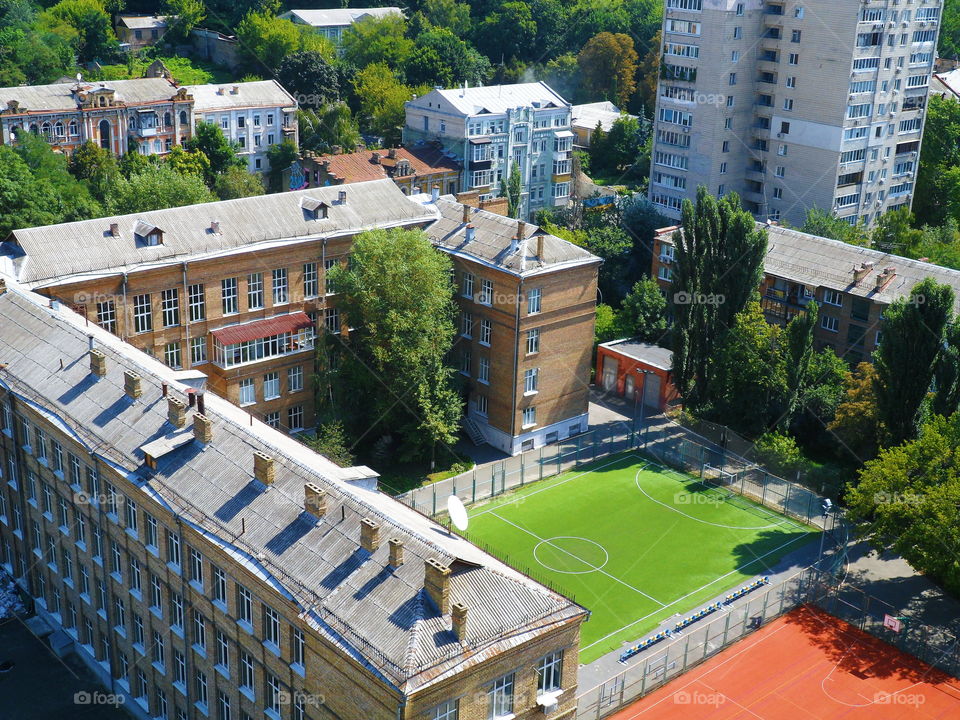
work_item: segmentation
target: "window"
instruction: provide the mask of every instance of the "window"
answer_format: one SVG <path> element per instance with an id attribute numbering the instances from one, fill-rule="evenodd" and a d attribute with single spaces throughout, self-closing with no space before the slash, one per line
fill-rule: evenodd
<path id="1" fill-rule="evenodd" d="M 190 338 L 190 356 L 191 364 L 194 365 L 203 363 L 207 361 L 207 339 L 203 336 Z"/>
<path id="2" fill-rule="evenodd" d="M 268 673 L 265 677 L 266 703 L 267 710 L 277 715 L 280 715 L 283 699 L 283 694 L 279 679 L 275 676 Z"/>
<path id="3" fill-rule="evenodd" d="M 296 628 L 292 628 L 291 633 L 291 645 L 292 663 L 301 667 L 305 666 L 305 637 L 303 632 Z"/>
<path id="4" fill-rule="evenodd" d="M 791 36 L 791 42 L 795 43 L 799 43 L 801 40 L 801 30 L 793 29 Z"/>
<path id="5" fill-rule="evenodd" d="M 262 309 L 264 305 L 263 278 L 262 273 L 253 273 L 248 275 L 247 280 L 247 288 L 248 310 Z"/>
<path id="6" fill-rule="evenodd" d="M 821 327 L 831 332 L 838 332 L 839 324 L 838 318 L 824 315 L 821 319 Z"/>
<path id="7" fill-rule="evenodd" d="M 533 368 L 524 370 L 524 394 L 530 394 L 538 392 L 539 368 Z"/>
<path id="8" fill-rule="evenodd" d="M 313 298 L 318 296 L 318 276 L 317 265 L 314 261 L 313 263 L 307 263 L 303 265 L 303 292 L 305 298 Z"/>
<path id="9" fill-rule="evenodd" d="M 264 375 L 263 384 L 263 390 L 264 400 L 271 400 L 280 397 L 280 387 L 279 372 L 271 372 Z"/>
<path id="10" fill-rule="evenodd" d="M 514 705 L 514 686 L 515 674 L 511 673 L 496 680 L 491 686 L 488 692 L 489 707 L 488 716 L 488 720 L 493 720 L 507 716 L 512 716 Z"/>
<path id="11" fill-rule="evenodd" d="M 527 296 L 528 314 L 535 314 L 541 312 L 541 303 L 542 291 L 539 287 L 534 289 L 528 290 Z"/>
<path id="12" fill-rule="evenodd" d="M 116 334 L 116 313 L 114 301 L 106 301 L 96 303 L 97 318 L 96 323 L 102 328 L 112 333 Z"/>
<path id="13" fill-rule="evenodd" d="M 280 427 L 280 416 L 279 411 L 275 411 L 265 414 L 264 419 L 264 423 L 268 425 L 269 427 L 277 429 Z"/>
<path id="14" fill-rule="evenodd" d="M 335 294 L 335 289 L 333 280 L 331 276 L 331 271 L 339 265 L 339 259 L 324 259 L 325 287 L 325 294 Z"/>
<path id="15" fill-rule="evenodd" d="M 475 276 L 471 273 L 464 272 L 462 276 L 462 296 L 472 299 L 474 294 L 474 284 Z"/>
<path id="16" fill-rule="evenodd" d="M 480 334 L 479 341 L 480 343 L 488 346 L 491 344 L 492 334 L 492 324 L 489 319 L 483 318 L 480 322 Z"/>
<path id="17" fill-rule="evenodd" d="M 177 566 L 181 566 L 181 549 L 179 536 L 168 530 L 167 533 L 167 557 L 168 563 Z"/>
<path id="18" fill-rule="evenodd" d="M 245 379 L 240 381 L 239 386 L 239 404 L 241 407 L 257 403 L 254 381 L 253 379 Z"/>
<path id="19" fill-rule="evenodd" d="M 168 343 L 164 345 L 164 361 L 167 366 L 174 369 L 178 369 L 182 367 L 182 362 L 181 345 L 179 341 L 176 342 Z"/>
<path id="20" fill-rule="evenodd" d="M 837 291 L 829 289 L 824 289 L 823 300 L 824 303 L 838 307 L 842 307 L 843 303 L 843 297 L 841 293 Z"/>
<path id="21" fill-rule="evenodd" d="M 526 353 L 529 354 L 538 353 L 540 348 L 540 328 L 527 330 L 526 343 Z"/>
<path id="22" fill-rule="evenodd" d="M 536 425 L 536 408 L 532 407 L 528 407 L 523 409 L 522 418 L 523 416 L 523 422 L 522 420 L 523 427 L 531 427 Z"/>
<path id="23" fill-rule="evenodd" d="M 179 291 L 175 288 L 162 291 L 161 295 L 162 301 L 161 306 L 163 327 L 174 327 L 179 325 Z"/>
<path id="24" fill-rule="evenodd" d="M 485 383 L 489 383 L 490 361 L 488 357 L 480 356 L 479 362 L 478 381 Z"/>
<path id="25" fill-rule="evenodd" d="M 160 579 L 155 575 L 151 575 L 151 607 L 156 610 L 158 615 L 162 613 L 162 587 Z"/>
<path id="26" fill-rule="evenodd" d="M 196 704 L 206 707 L 208 698 L 207 693 L 207 681 L 206 676 L 202 671 L 198 670 L 196 671 L 195 680 Z"/>
<path id="27" fill-rule="evenodd" d="M 272 271 L 272 293 L 274 305 L 288 303 L 287 269 L 283 268 L 279 268 Z"/>
<path id="28" fill-rule="evenodd" d="M 195 646 L 201 649 L 206 649 L 206 629 L 205 620 L 201 613 L 195 610 L 193 613 L 193 641 Z"/>
<path id="29" fill-rule="evenodd" d="M 134 329 L 135 333 L 147 332 L 152 330 L 152 312 L 150 294 L 141 294 L 133 297 L 134 319 Z"/>
<path id="30" fill-rule="evenodd" d="M 230 698 L 225 692 L 219 690 L 218 694 L 219 716 L 219 720 L 232 720 L 231 711 L 232 713 Z"/>
<path id="31" fill-rule="evenodd" d="M 189 318 L 191 322 L 196 322 L 205 320 L 205 305 L 204 284 L 193 284 L 188 287 Z"/>
<path id="32" fill-rule="evenodd" d="M 799 62 L 799 53 L 790 53 L 788 56 L 788 64 L 796 66 Z"/>
<path id="33" fill-rule="evenodd" d="M 491 305 L 493 301 L 493 284 L 491 280 L 481 279 L 481 288 L 480 293 L 477 299 L 477 302 L 487 305 Z"/>
<path id="34" fill-rule="evenodd" d="M 334 307 L 335 308 L 326 308 L 324 311 L 324 321 L 326 332 L 333 334 L 338 334 L 341 329 L 340 324 L 339 309 Z"/>
<path id="35" fill-rule="evenodd" d="M 461 333 L 464 338 L 472 338 L 473 326 L 473 318 L 472 313 L 466 312 L 461 313 Z"/>
<path id="36" fill-rule="evenodd" d="M 173 650 L 174 660 L 174 683 L 185 685 L 186 681 L 186 664 L 185 657 L 179 650 L 175 649 Z"/>
<path id="37" fill-rule="evenodd" d="M 539 661 L 536 666 L 538 678 L 538 692 L 541 693 L 553 691 L 561 689 L 562 685 L 562 670 L 563 652 L 559 651 L 546 656 Z"/>
<path id="38" fill-rule="evenodd" d="M 785 111 L 792 111 L 794 108 L 794 100 L 791 98 L 785 98 L 784 100 L 783 107 Z"/>
<path id="39" fill-rule="evenodd" d="M 488 411 L 488 398 L 484 395 L 476 395 L 476 401 L 477 413 L 486 416 Z"/>
<path id="40" fill-rule="evenodd" d="M 190 581 L 196 583 L 201 586 L 203 585 L 203 559 L 201 554 L 193 548 L 189 548 L 190 560 Z"/>
<path id="41" fill-rule="evenodd" d="M 303 368 L 299 366 L 288 368 L 287 375 L 288 392 L 292 393 L 301 391 L 303 388 Z"/>
<path id="42" fill-rule="evenodd" d="M 237 289 L 237 278 L 226 278 L 221 281 L 222 311 L 224 315 L 230 315 L 239 313 Z"/>
<path id="43" fill-rule="evenodd" d="M 459 716 L 458 711 L 458 700 L 450 700 L 443 703 L 431 710 L 428 716 L 429 720 L 458 720 Z"/>
<path id="44" fill-rule="evenodd" d="M 289 431 L 299 431 L 303 429 L 303 410 L 302 406 L 296 406 L 288 409 L 288 427 Z"/>

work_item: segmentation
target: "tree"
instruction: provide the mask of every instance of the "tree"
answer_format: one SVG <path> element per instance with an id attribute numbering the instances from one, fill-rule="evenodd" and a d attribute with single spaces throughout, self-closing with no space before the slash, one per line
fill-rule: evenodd
<path id="1" fill-rule="evenodd" d="M 838 407 L 844 395 L 844 382 L 849 374 L 849 367 L 843 359 L 838 357 L 832 349 L 827 348 L 812 355 L 805 380 L 801 386 L 797 403 L 797 410 L 792 419 L 790 430 L 795 437 L 809 447 L 819 446 L 826 450 L 834 450 L 829 434 L 824 432 L 835 419 Z"/>
<path id="2" fill-rule="evenodd" d="M 858 483 L 850 487 L 847 494 L 848 517 L 857 524 L 858 535 L 867 538 L 872 546 L 880 551 L 891 550 L 900 555 L 918 571 L 928 575 L 954 594 L 960 593 L 960 563 L 957 552 L 960 547 L 960 437 L 960 414 L 948 419 L 936 416 L 923 427 L 917 439 L 900 446 L 885 449 L 860 472 Z"/>
<path id="3" fill-rule="evenodd" d="M 619 338 L 620 326 L 615 312 L 612 307 L 603 303 L 597 303 L 595 311 L 595 345 L 601 343 L 610 341 Z"/>
<path id="4" fill-rule="evenodd" d="M 330 41 L 307 26 L 298 26 L 289 20 L 277 17 L 270 13 L 257 13 L 253 12 L 244 17 L 236 28 L 238 47 L 242 48 L 247 69 L 262 75 L 272 75 L 286 57 L 300 51 L 315 51 L 330 59 L 336 54 Z"/>
<path id="5" fill-rule="evenodd" d="M 500 179 L 500 192 L 501 196 L 506 197 L 508 204 L 508 216 L 512 218 L 518 218 L 521 210 L 522 190 L 522 180 L 519 168 L 516 162 L 511 161 L 509 176 Z"/>
<path id="6" fill-rule="evenodd" d="M 954 320 L 946 330 L 946 341 L 940 352 L 934 371 L 934 393 L 932 401 L 931 412 L 938 415 L 951 416 L 957 411 L 960 404 L 960 322 Z"/>
<path id="7" fill-rule="evenodd" d="M 612 222 L 587 229 L 571 230 L 548 222 L 543 224 L 543 229 L 550 233 L 586 249 L 605 260 L 599 271 L 598 287 L 601 295 L 610 305 L 618 307 L 631 288 L 630 261 L 634 246 L 633 242 L 626 232 Z"/>
<path id="8" fill-rule="evenodd" d="M 595 131 L 591 139 L 590 149 L 591 167 L 603 175 L 611 173 L 628 172 L 637 164 L 644 146 L 649 136 L 647 129 L 642 127 L 640 119 L 623 114 L 615 120 L 609 132 L 601 130 Z"/>
<path id="9" fill-rule="evenodd" d="M 166 165 L 149 165 L 142 171 L 127 178 L 119 177 L 110 195 L 110 209 L 112 213 L 120 214 L 133 213 L 187 205 L 210 202 L 217 199 L 209 190 L 201 177 L 193 174 L 182 175 Z"/>
<path id="10" fill-rule="evenodd" d="M 209 160 L 210 173 L 207 177 L 208 182 L 213 182 L 215 176 L 224 172 L 231 167 L 245 167 L 245 161 L 237 156 L 236 148 L 224 135 L 220 127 L 212 123 L 201 122 L 196 125 L 194 135 L 184 143 L 184 148 L 191 152 L 199 151 Z"/>
<path id="11" fill-rule="evenodd" d="M 175 44 L 189 42 L 191 31 L 201 23 L 206 17 L 206 8 L 202 0 L 164 0 L 163 5 L 166 14 L 171 21 L 167 31 L 164 36 L 165 40 Z"/>
<path id="12" fill-rule="evenodd" d="M 639 65 L 637 75 L 640 79 L 637 90 L 636 98 L 649 113 L 653 113 L 655 108 L 658 82 L 660 74 L 660 52 L 662 41 L 662 32 L 659 27 Z"/>
<path id="13" fill-rule="evenodd" d="M 361 69 L 372 64 L 384 64 L 394 71 L 401 70 L 414 50 L 414 42 L 406 36 L 407 30 L 407 22 L 401 14 L 392 13 L 381 17 L 368 16 L 352 24 L 343 33 L 341 45 L 344 58 L 350 63 Z"/>
<path id="14" fill-rule="evenodd" d="M 54 31 L 62 24 L 67 26 L 73 30 L 74 47 L 81 62 L 88 62 L 93 60 L 110 61 L 119 54 L 119 44 L 112 29 L 110 15 L 100 0 L 62 0 L 45 11 L 41 15 L 41 22 Z"/>
<path id="15" fill-rule="evenodd" d="M 462 3 L 455 0 L 425 0 L 421 5 L 421 10 L 429 22 L 434 25 L 449 30 L 459 37 L 467 37 L 471 27 L 470 6 L 468 3 Z"/>
<path id="16" fill-rule="evenodd" d="M 536 50 L 534 41 L 537 33 L 537 23 L 534 19 L 529 4 L 522 2 L 506 2 L 501 4 L 497 10 L 486 15 L 483 20 L 475 25 L 474 34 L 474 41 L 479 50 L 495 63 L 506 61 L 526 59 L 534 55 Z"/>
<path id="17" fill-rule="evenodd" d="M 35 180 L 28 166 L 10 146 L 0 146 L 0 236 L 5 237 L 14 229 L 57 223 L 63 221 L 54 187 L 48 182 Z"/>
<path id="18" fill-rule="evenodd" d="M 732 193 L 719 200 L 710 195 L 704 186 L 699 186 L 695 205 L 686 199 L 682 206 L 682 229 L 674 233 L 675 257 L 672 273 L 674 318 L 673 341 L 673 371 L 678 390 L 693 407 L 710 402 L 711 397 L 709 359 L 714 348 L 733 324 L 735 317 L 757 292 L 761 281 L 767 245 L 766 230 L 757 229 L 751 215 L 741 207 L 738 196 Z"/>
<path id="19" fill-rule="evenodd" d="M 826 428 L 838 441 L 842 451 L 851 454 L 857 463 L 862 463 L 876 455 L 879 437 L 882 432 L 881 417 L 878 408 L 876 391 L 877 371 L 873 364 L 862 362 L 853 372 L 848 372 L 844 382 L 844 391 L 843 398 L 837 407 L 834 420 Z"/>
<path id="20" fill-rule="evenodd" d="M 426 235 L 420 230 L 388 229 L 362 233 L 354 239 L 350 266 L 335 268 L 330 275 L 338 290 L 341 310 L 351 330 L 347 341 L 353 360 L 339 363 L 334 379 L 334 396 L 342 400 L 333 404 L 351 415 L 344 418 L 353 436 L 395 434 L 401 438 L 404 455 L 425 457 L 436 444 L 453 444 L 463 408 L 453 385 L 454 370 L 445 363 L 455 337 L 452 268 L 449 257 L 435 251 Z M 346 400 L 357 397 L 365 398 L 364 404 Z"/>
<path id="21" fill-rule="evenodd" d="M 349 467 L 355 464 L 355 458 L 351 451 L 351 446 L 342 422 L 338 421 L 332 421 L 318 426 L 315 436 L 304 439 L 305 444 L 313 450 L 341 467 Z"/>
<path id="22" fill-rule="evenodd" d="M 106 201 L 108 194 L 119 174 L 119 167 L 116 159 L 111 152 L 88 140 L 78 147 L 70 156 L 68 162 L 68 169 L 74 177 L 87 182 L 94 196 L 102 202 Z"/>
<path id="23" fill-rule="evenodd" d="M 921 224 L 940 225 L 949 217 L 960 221 L 960 122 L 960 104 L 952 98 L 944 98 L 934 94 L 928 97 L 923 142 L 917 169 L 913 211 Z M 941 32 L 941 41 L 947 34 L 945 27 Z M 954 22 L 959 19 L 954 12 Z"/>
<path id="24" fill-rule="evenodd" d="M 928 408 L 927 395 L 952 316 L 955 295 L 952 288 L 927 278 L 912 289 L 909 299 L 901 298 L 890 305 L 883 314 L 883 333 L 881 342 L 874 355 L 877 375 L 875 387 L 879 417 L 885 431 L 880 441 L 886 446 L 896 445 L 915 437 L 926 416 Z"/>
<path id="25" fill-rule="evenodd" d="M 797 411 L 801 391 L 807 383 L 812 361 L 814 356 L 813 346 L 814 332 L 817 326 L 818 312 L 818 305 L 812 301 L 806 306 L 806 312 L 798 315 L 791 320 L 786 327 L 783 351 L 786 376 L 785 394 L 782 417 L 778 424 L 783 428 L 787 428 Z"/>
<path id="26" fill-rule="evenodd" d="M 192 174 L 205 179 L 212 176 L 210 162 L 206 155 L 200 150 L 187 151 L 181 146 L 174 146 L 163 159 L 172 169 L 181 174 Z"/>
<path id="27" fill-rule="evenodd" d="M 870 242 L 869 234 L 863 222 L 858 220 L 857 224 L 852 226 L 844 220 L 835 217 L 828 212 L 814 206 L 807 211 L 804 224 L 800 227 L 800 231 L 821 237 L 825 237 L 860 246 L 869 246 Z"/>
<path id="28" fill-rule="evenodd" d="M 339 99 L 339 78 L 336 69 L 319 51 L 302 51 L 291 54 L 282 60 L 277 69 L 277 79 L 281 85 L 296 97 L 300 108 L 318 108 Z"/>
<path id="29" fill-rule="evenodd" d="M 548 85 L 555 90 L 563 97 L 573 101 L 578 100 L 581 88 L 579 63 L 575 54 L 568 52 L 552 58 L 540 69 L 539 74 Z"/>
<path id="30" fill-rule="evenodd" d="M 492 73 L 490 61 L 476 50 L 447 29 L 431 27 L 418 34 L 416 40 L 416 46 L 405 63 L 405 73 L 407 82 L 414 85 L 422 84 L 431 86 L 440 85 L 446 87 L 458 86 L 465 82 L 471 85 L 482 85 Z"/>
<path id="31" fill-rule="evenodd" d="M 357 73 L 354 79 L 355 92 L 359 99 L 361 112 L 366 119 L 367 125 L 374 133 L 384 136 L 387 144 L 392 144 L 399 138 L 399 128 L 403 125 L 405 118 L 405 102 L 411 99 L 413 91 L 398 80 L 386 63 L 373 63 Z"/>
<path id="32" fill-rule="evenodd" d="M 938 44 L 938 57 L 955 59 L 960 58 L 960 9 L 955 2 L 944 2 L 943 7 L 943 13 Z"/>
<path id="33" fill-rule="evenodd" d="M 645 278 L 634 285 L 631 291 L 624 299 L 617 316 L 617 324 L 621 336 L 634 337 L 644 342 L 660 344 L 664 341 L 667 330 L 666 310 L 667 305 L 656 281 L 650 278 Z"/>
<path id="34" fill-rule="evenodd" d="M 636 77 L 638 57 L 631 37 L 627 34 L 603 32 L 590 39 L 580 52 L 578 56 L 581 77 L 587 95 L 592 98 L 602 98 L 626 106 L 636 88 Z"/>
<path id="35" fill-rule="evenodd" d="M 330 153 L 334 146 L 349 149 L 355 148 L 361 141 L 359 128 L 351 113 L 349 106 L 345 102 L 341 101 L 324 106 L 318 110 L 308 109 L 298 111 L 299 139 L 301 149 L 324 153 Z"/>
<path id="36" fill-rule="evenodd" d="M 69 172 L 67 159 L 62 153 L 54 152 L 50 145 L 42 138 L 29 133 L 18 139 L 13 151 L 26 165 L 32 177 L 34 186 L 40 197 L 52 195 L 55 199 L 50 208 L 60 218 L 54 222 L 66 222 L 96 217 L 103 214 L 101 206 L 92 195 L 86 182 L 79 181 Z M 11 208 L 15 215 L 17 210 Z"/>
<path id="37" fill-rule="evenodd" d="M 871 244 L 876 248 L 885 252 L 908 256 L 914 252 L 923 235 L 922 231 L 914 228 L 914 217 L 908 208 L 904 207 L 894 210 L 889 210 L 881 215 L 871 234 Z"/>
<path id="38" fill-rule="evenodd" d="M 225 200 L 262 195 L 265 191 L 262 176 L 248 172 L 245 168 L 235 167 L 230 167 L 223 173 L 217 176 L 214 182 L 214 191 L 221 200 Z"/>
<path id="39" fill-rule="evenodd" d="M 285 139 L 280 143 L 269 147 L 267 154 L 270 165 L 268 176 L 270 192 L 279 192 L 283 190 L 282 184 L 283 174 L 299 157 L 299 152 L 295 143 L 291 140 Z"/>

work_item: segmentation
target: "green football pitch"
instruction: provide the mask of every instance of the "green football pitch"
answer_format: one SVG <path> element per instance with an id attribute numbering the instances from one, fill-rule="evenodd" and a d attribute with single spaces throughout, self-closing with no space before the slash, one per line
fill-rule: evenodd
<path id="1" fill-rule="evenodd" d="M 661 467 L 633 453 L 604 461 L 526 487 L 469 510 L 470 521 L 468 537 L 518 569 L 543 579 L 591 611 L 591 618 L 582 626 L 580 662 L 589 662 L 642 636 L 665 620 L 694 609 L 719 594 L 744 584 L 748 579 L 764 573 L 782 557 L 813 538 L 816 531 L 721 488 L 704 485 L 698 479 Z"/>

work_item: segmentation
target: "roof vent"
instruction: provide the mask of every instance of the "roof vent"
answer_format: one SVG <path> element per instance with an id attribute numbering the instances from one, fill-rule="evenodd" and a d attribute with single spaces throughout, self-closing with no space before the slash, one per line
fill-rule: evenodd
<path id="1" fill-rule="evenodd" d="M 435 203 L 438 201 L 440 194 L 440 188 L 439 184 L 433 184 L 431 188 L 431 202 Z"/>
<path id="2" fill-rule="evenodd" d="M 876 290 L 881 291 L 885 289 L 894 278 L 896 274 L 894 267 L 886 267 L 882 272 L 877 275 L 876 280 Z"/>
<path id="3" fill-rule="evenodd" d="M 221 96 L 224 95 L 224 91 L 225 92 L 223 87 L 218 87 L 216 91 L 216 94 Z"/>
<path id="4" fill-rule="evenodd" d="M 373 152 L 372 155 L 372 160 L 374 164 L 380 164 L 381 162 L 381 156 L 379 152 Z"/>
<path id="5" fill-rule="evenodd" d="M 450 586 L 450 568 L 443 565 L 436 558 L 428 558 L 425 563 L 425 570 L 424 589 L 443 615 L 450 613 L 450 600 L 449 596 Z"/>
<path id="6" fill-rule="evenodd" d="M 339 204 L 343 205 L 347 204 L 347 194 L 346 190 L 340 190 L 338 194 L 338 200 Z"/>
<path id="7" fill-rule="evenodd" d="M 110 229 L 110 234 L 114 237 L 120 237 L 119 224 L 117 223 L 111 223 L 109 227 Z"/>
<path id="8" fill-rule="evenodd" d="M 318 518 L 322 518 L 327 513 L 327 507 L 326 492 L 317 485 L 313 483 L 306 483 L 304 487 L 304 507 L 307 512 Z"/>
<path id="9" fill-rule="evenodd" d="M 472 242 L 475 238 L 476 232 L 476 228 L 472 224 L 468 224 L 466 228 L 466 242 Z"/>
<path id="10" fill-rule="evenodd" d="M 458 640 L 462 643 L 466 642 L 467 626 L 467 607 L 461 603 L 454 603 L 452 606 L 452 630 Z"/>
<path id="11" fill-rule="evenodd" d="M 212 421 L 204 415 L 196 412 L 193 416 L 193 430 L 195 439 L 199 442 L 207 444 L 212 441 Z"/>
<path id="12" fill-rule="evenodd" d="M 106 374 L 106 357 L 103 352 L 97 349 L 89 349 L 90 371 L 98 377 L 104 377 Z"/>
<path id="13" fill-rule="evenodd" d="M 361 547 L 371 553 L 377 550 L 380 544 L 380 525 L 369 518 L 362 518 L 360 528 L 360 536 Z"/>
<path id="14" fill-rule="evenodd" d="M 235 95 L 239 93 L 239 87 L 238 85 L 234 85 L 231 90 L 231 94 Z"/>
<path id="15" fill-rule="evenodd" d="M 135 399 L 140 397 L 142 393 L 141 383 L 141 379 L 140 375 L 132 371 L 128 370 L 124 372 L 124 391 L 127 396 Z"/>
<path id="16" fill-rule="evenodd" d="M 254 459 L 254 475 L 256 479 L 266 485 L 272 485 L 275 479 L 275 470 L 273 458 L 260 451 L 254 451 L 253 455 Z"/>
<path id="17" fill-rule="evenodd" d="M 394 568 L 398 568 L 403 564 L 404 558 L 404 547 L 402 541 L 397 538 L 392 538 L 388 541 L 389 555 L 389 565 Z"/>
<path id="18" fill-rule="evenodd" d="M 174 397 L 168 396 L 168 422 L 172 425 L 178 428 L 183 428 L 186 423 L 186 406 L 182 401 Z"/>
<path id="19" fill-rule="evenodd" d="M 220 223 L 218 220 L 212 220 L 210 225 L 210 229 L 211 233 L 219 235 L 221 234 Z"/>

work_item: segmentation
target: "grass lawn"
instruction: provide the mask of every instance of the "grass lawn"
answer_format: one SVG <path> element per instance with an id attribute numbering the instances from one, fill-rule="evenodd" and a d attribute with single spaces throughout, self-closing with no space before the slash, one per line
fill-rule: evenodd
<path id="1" fill-rule="evenodd" d="M 231 71 L 203 61 L 177 56 L 167 56 L 159 58 L 170 71 L 176 81 L 182 84 L 227 83 L 238 79 L 232 75 Z M 135 58 L 129 67 L 127 64 L 104 65 L 99 72 L 84 73 L 84 78 L 89 74 L 91 80 L 117 80 L 143 77 L 145 70 L 154 61 Z"/>
<path id="2" fill-rule="evenodd" d="M 724 490 L 703 485 L 696 479 L 655 465 L 636 454 L 627 454 L 537 483 L 483 505 L 471 507 L 468 538 L 523 571 L 548 579 L 554 586 L 591 611 L 591 617 L 582 627 L 580 662 L 590 662 L 628 641 L 637 640 L 672 615 L 686 613 L 726 590 L 742 585 L 750 578 L 765 572 L 783 556 L 815 537 L 815 530 Z"/>

